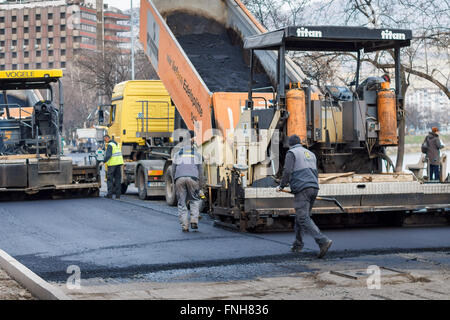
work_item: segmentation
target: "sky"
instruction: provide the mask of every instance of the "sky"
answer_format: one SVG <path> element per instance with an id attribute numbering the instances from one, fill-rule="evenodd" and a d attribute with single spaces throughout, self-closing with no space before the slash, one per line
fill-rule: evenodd
<path id="1" fill-rule="evenodd" d="M 111 6 L 118 8 L 122 10 L 126 10 L 130 8 L 130 0 L 104 0 L 104 3 L 106 3 Z M 139 7 L 140 1 L 141 0 L 133 0 L 133 7 Z"/>

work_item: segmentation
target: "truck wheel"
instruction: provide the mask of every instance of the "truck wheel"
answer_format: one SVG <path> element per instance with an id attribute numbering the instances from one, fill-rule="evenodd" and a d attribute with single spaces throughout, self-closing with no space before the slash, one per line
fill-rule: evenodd
<path id="1" fill-rule="evenodd" d="M 138 171 L 137 180 L 136 178 L 137 183 L 139 198 L 142 200 L 146 200 L 148 199 L 147 192 L 147 186 L 145 176 L 146 173 L 142 166 L 140 167 L 139 167 Z"/>
<path id="2" fill-rule="evenodd" d="M 166 196 L 165 194 L 166 201 L 169 206 L 176 206 L 177 202 L 176 194 L 175 189 L 175 184 L 173 180 L 172 171 L 172 166 L 169 166 L 166 170 L 164 177 L 166 188 Z"/>
<path id="3" fill-rule="evenodd" d="M 126 194 L 128 188 L 128 184 L 123 183 L 122 185 L 121 183 L 121 194 Z"/>

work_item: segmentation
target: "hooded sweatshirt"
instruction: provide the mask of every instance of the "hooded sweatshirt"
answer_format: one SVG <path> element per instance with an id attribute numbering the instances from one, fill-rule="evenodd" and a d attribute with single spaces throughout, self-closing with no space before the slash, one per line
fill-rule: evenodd
<path id="1" fill-rule="evenodd" d="M 443 146 L 440 141 L 438 134 L 433 132 L 430 132 L 426 138 L 428 142 L 428 147 L 427 156 L 429 160 L 431 165 L 440 165 L 440 149 L 444 147 Z"/>

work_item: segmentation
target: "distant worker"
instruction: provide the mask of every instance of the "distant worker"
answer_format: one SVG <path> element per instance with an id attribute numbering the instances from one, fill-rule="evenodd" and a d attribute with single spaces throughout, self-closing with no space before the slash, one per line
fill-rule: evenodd
<path id="1" fill-rule="evenodd" d="M 441 142 L 439 138 L 438 132 L 439 132 L 437 127 L 433 127 L 432 130 L 425 139 L 426 145 L 427 145 L 426 149 L 426 153 L 429 165 L 430 170 L 430 180 L 440 180 L 440 150 L 445 146 Z"/>
<path id="2" fill-rule="evenodd" d="M 190 200 L 190 226 L 192 230 L 198 230 L 198 222 L 200 213 L 201 197 L 203 193 L 202 189 L 204 181 L 202 161 L 202 157 L 188 140 L 186 143 L 183 143 L 181 148 L 175 152 L 173 162 L 173 175 L 175 182 L 175 187 L 178 204 L 178 211 L 179 219 L 183 232 L 189 232 L 188 216 L 189 212 L 187 208 L 187 201 Z"/>
<path id="3" fill-rule="evenodd" d="M 107 165 L 107 186 L 108 192 L 106 197 L 111 199 L 114 194 L 116 195 L 116 199 L 120 199 L 121 189 L 122 167 L 124 163 L 121 150 L 117 142 L 111 139 L 109 135 L 105 135 L 104 138 L 105 145 L 107 149 L 106 150 L 104 161 Z"/>
<path id="4" fill-rule="evenodd" d="M 296 238 L 290 251 L 299 252 L 304 248 L 303 235 L 307 233 L 311 234 L 319 246 L 320 250 L 318 257 L 321 258 L 326 254 L 332 243 L 332 241 L 323 235 L 310 216 L 311 211 L 319 191 L 318 173 L 315 155 L 310 151 L 302 147 L 300 139 L 296 134 L 289 137 L 289 145 L 290 149 L 286 156 L 282 179 L 280 185 L 276 190 L 280 192 L 290 184 L 291 193 L 295 194 L 294 203 L 296 212 L 295 225 L 295 232 Z"/>

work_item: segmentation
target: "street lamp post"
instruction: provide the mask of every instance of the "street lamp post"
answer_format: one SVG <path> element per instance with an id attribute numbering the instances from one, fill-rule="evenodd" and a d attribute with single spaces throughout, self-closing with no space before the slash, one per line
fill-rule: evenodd
<path id="1" fill-rule="evenodd" d="M 133 0 L 130 0 L 131 4 L 131 13 L 130 17 L 131 21 L 131 76 L 132 80 L 135 80 L 135 66 L 134 47 L 134 29 L 133 12 L 134 14 L 133 7 Z"/>

